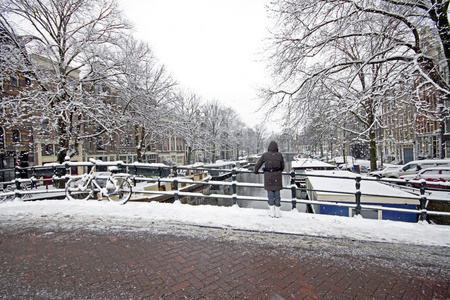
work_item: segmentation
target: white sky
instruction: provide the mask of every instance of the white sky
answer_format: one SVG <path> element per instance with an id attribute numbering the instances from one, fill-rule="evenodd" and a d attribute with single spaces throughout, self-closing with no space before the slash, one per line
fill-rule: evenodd
<path id="1" fill-rule="evenodd" d="M 148 0 L 144 1 L 134 0 L 120 0 L 120 4 L 127 17 L 135 26 L 137 38 L 148 42 L 162 63 L 165 64 L 182 86 L 198 94 L 205 100 L 218 100 L 225 105 L 233 108 L 241 115 L 242 119 L 247 125 L 252 127 L 261 122 L 262 113 L 255 114 L 261 102 L 257 97 L 257 88 L 263 86 L 269 72 L 264 61 L 262 53 L 269 37 L 270 21 L 266 7 L 270 0 L 232 0 L 222 1 L 200 0 Z"/>

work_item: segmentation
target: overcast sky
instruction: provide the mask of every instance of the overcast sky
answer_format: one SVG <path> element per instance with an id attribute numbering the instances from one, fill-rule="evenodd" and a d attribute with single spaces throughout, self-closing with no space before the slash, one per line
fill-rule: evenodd
<path id="1" fill-rule="evenodd" d="M 261 122 L 261 113 L 255 113 L 261 102 L 257 96 L 257 90 L 269 77 L 269 72 L 263 59 L 263 52 L 269 36 L 270 21 L 266 7 L 268 0 L 220 0 L 215 1 L 207 0 L 120 0 L 121 6 L 129 20 L 134 24 L 137 38 L 147 41 L 155 52 L 160 61 L 165 64 L 181 85 L 199 95 L 205 100 L 212 100 L 216 99 L 237 111 L 247 125 L 252 127 Z"/>

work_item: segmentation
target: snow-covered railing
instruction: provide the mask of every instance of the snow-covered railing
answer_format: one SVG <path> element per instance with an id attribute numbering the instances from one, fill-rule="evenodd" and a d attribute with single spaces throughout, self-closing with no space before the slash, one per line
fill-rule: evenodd
<path id="1" fill-rule="evenodd" d="M 322 174 L 301 174 L 291 171 L 282 174 L 290 176 L 290 184 L 282 188 L 291 190 L 291 198 L 281 198 L 282 203 L 291 203 L 293 210 L 298 204 L 335 206 L 353 208 L 356 215 L 360 215 L 362 210 L 376 210 L 411 213 L 419 215 L 419 220 L 426 220 L 427 215 L 434 215 L 450 217 L 450 212 L 432 211 L 426 209 L 427 201 L 441 201 L 446 203 L 450 202 L 450 197 L 443 199 L 434 198 L 427 191 L 426 185 L 434 185 L 448 188 L 448 184 L 440 185 L 422 181 L 419 189 L 407 196 L 395 196 L 399 198 L 412 199 L 419 201 L 418 209 L 410 209 L 369 205 L 361 204 L 361 196 L 389 197 L 381 194 L 361 192 L 361 186 L 364 186 L 365 182 L 372 181 L 387 183 L 406 184 L 404 180 L 395 180 L 377 179 L 369 177 L 353 176 L 330 176 Z M 163 191 L 157 190 L 149 191 L 139 190 L 140 194 L 167 195 L 177 200 L 181 197 L 190 196 L 202 198 L 215 198 L 230 199 L 235 206 L 239 200 L 267 201 L 267 197 L 261 197 L 238 195 L 237 187 L 263 188 L 263 184 L 250 183 L 237 181 L 237 174 L 254 173 L 245 169 L 228 169 L 197 166 L 169 166 L 161 164 L 142 164 L 138 163 L 126 164 L 120 161 L 116 162 L 103 162 L 97 161 L 96 166 L 116 166 L 121 173 L 130 173 L 135 186 L 139 181 L 156 182 L 160 183 L 165 182 L 171 183 L 173 189 L 169 191 Z M 40 182 L 50 182 L 55 186 L 65 186 L 61 184 L 71 177 L 71 169 L 75 167 L 83 167 L 86 174 L 93 165 L 89 162 L 72 162 L 66 161 L 65 163 L 25 168 L 16 167 L 14 174 L 16 179 L 0 183 L 3 190 L 0 194 L 0 200 L 6 197 L 21 198 L 29 197 L 29 195 L 46 194 L 47 198 L 64 196 L 64 189 L 55 188 L 42 190 L 32 189 Z M 309 177 L 346 179 L 354 181 L 354 191 L 346 192 L 329 189 L 313 189 L 305 187 L 299 187 L 296 183 L 298 179 Z M 320 201 L 312 199 L 301 199 L 296 196 L 300 192 L 317 192 L 349 195 L 355 198 L 354 203 L 350 203 L 343 201 Z M 180 188 L 180 184 L 193 184 L 197 185 L 231 187 L 231 195 L 219 194 L 206 195 L 198 192 L 185 192 Z M 211 171 L 222 174 L 231 174 L 231 182 L 218 180 L 202 181 L 195 181 L 191 179 L 186 179 L 182 176 L 194 170 L 201 172 Z"/>

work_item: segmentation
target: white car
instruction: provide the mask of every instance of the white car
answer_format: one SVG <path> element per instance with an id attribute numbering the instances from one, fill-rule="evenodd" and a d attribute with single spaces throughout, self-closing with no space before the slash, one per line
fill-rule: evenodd
<path id="1" fill-rule="evenodd" d="M 404 166 L 405 165 L 386 165 L 384 169 L 382 170 L 370 172 L 369 175 L 374 177 L 381 178 L 385 177 L 388 178 L 392 178 L 393 174 L 396 174 L 400 171 L 398 170 Z"/>
<path id="2" fill-rule="evenodd" d="M 385 177 L 394 178 L 399 178 L 406 175 L 414 175 L 420 172 L 421 170 L 430 168 L 435 167 L 450 167 L 450 160 L 448 159 L 438 159 L 434 160 L 426 160 L 412 161 L 406 164 L 396 172 L 392 172 L 389 176 L 385 176 Z"/>

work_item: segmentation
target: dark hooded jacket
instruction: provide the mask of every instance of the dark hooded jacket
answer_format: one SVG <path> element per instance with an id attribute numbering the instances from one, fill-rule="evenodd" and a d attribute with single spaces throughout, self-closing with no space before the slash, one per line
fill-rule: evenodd
<path id="1" fill-rule="evenodd" d="M 268 151 L 263 154 L 258 161 L 255 166 L 255 173 L 257 174 L 262 165 L 264 164 L 264 189 L 272 191 L 277 191 L 282 189 L 282 172 L 284 169 L 284 160 L 282 154 L 278 150 L 278 146 L 276 142 L 272 141 L 268 147 Z"/>

